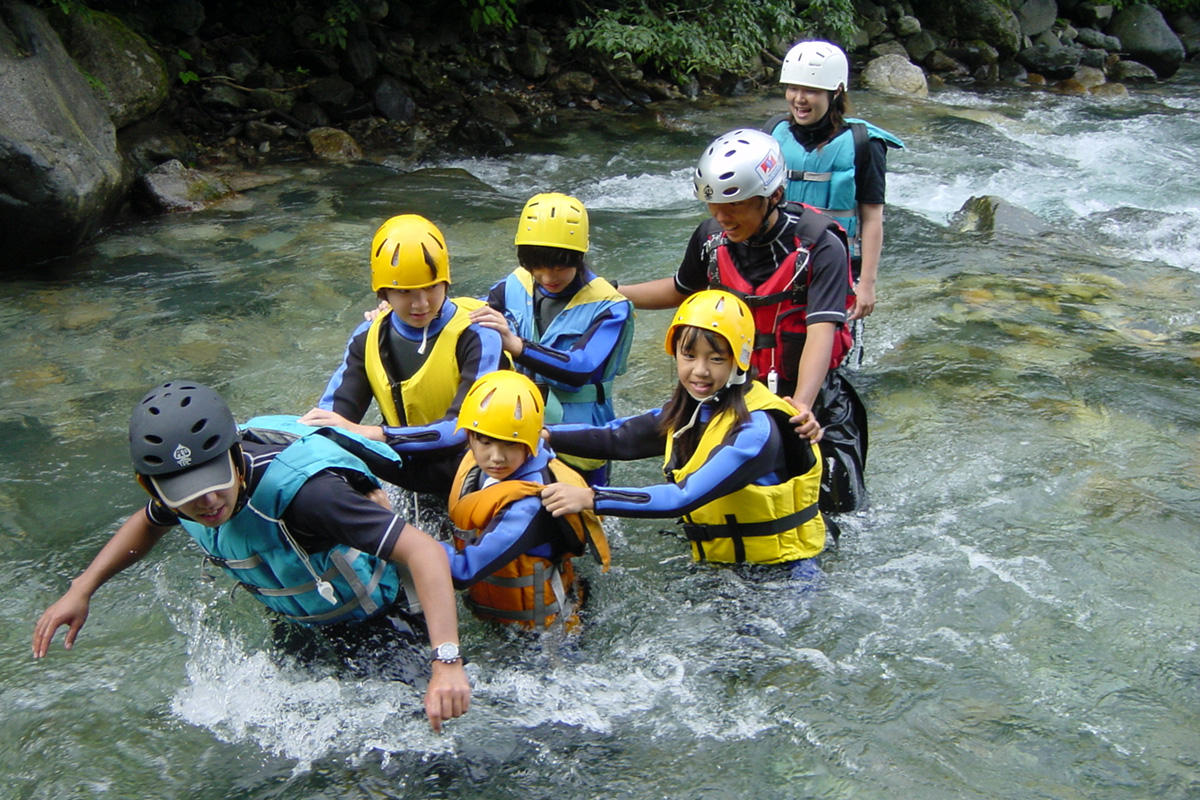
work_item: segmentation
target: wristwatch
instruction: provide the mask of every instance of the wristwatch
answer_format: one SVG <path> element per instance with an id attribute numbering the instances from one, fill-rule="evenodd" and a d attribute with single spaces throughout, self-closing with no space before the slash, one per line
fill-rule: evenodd
<path id="1" fill-rule="evenodd" d="M 450 642 L 446 642 L 435 647 L 433 651 L 433 660 L 449 664 L 455 663 L 461 660 L 461 652 L 458 644 Z"/>

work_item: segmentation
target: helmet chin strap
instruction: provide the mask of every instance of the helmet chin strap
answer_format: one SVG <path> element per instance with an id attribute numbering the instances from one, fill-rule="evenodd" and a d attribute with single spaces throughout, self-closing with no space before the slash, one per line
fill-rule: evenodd
<path id="1" fill-rule="evenodd" d="M 747 372 L 738 368 L 732 372 L 726 384 L 722 389 L 707 397 L 698 397 L 685 387 L 685 391 L 698 403 L 687 425 L 674 432 L 671 438 L 676 439 L 695 425 L 702 406 L 707 402 L 718 400 L 722 391 L 726 388 L 746 383 Z"/>

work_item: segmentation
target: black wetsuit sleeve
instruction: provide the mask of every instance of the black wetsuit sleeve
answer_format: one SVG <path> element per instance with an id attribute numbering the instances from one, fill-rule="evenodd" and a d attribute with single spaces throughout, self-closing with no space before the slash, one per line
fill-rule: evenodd
<path id="1" fill-rule="evenodd" d="M 887 145 L 883 140 L 871 137 L 868 141 L 867 154 L 862 170 L 856 169 L 855 175 L 856 187 L 856 199 L 859 204 L 873 205 L 885 203 L 886 179 L 886 163 Z"/>
<path id="2" fill-rule="evenodd" d="M 708 264 L 706 243 L 715 229 L 713 228 L 714 220 L 707 220 L 697 227 L 689 240 L 682 260 L 675 275 L 675 288 L 680 294 L 690 295 L 708 288 Z"/>
<path id="3" fill-rule="evenodd" d="M 283 514 L 283 519 L 298 544 L 309 553 L 325 550 L 337 544 L 347 545 L 384 559 L 388 558 L 406 522 L 356 490 L 342 473 L 327 469 L 309 478 L 300 489 Z"/>
<path id="4" fill-rule="evenodd" d="M 548 427 L 551 447 L 557 452 L 589 458 L 608 460 L 635 460 L 665 454 L 666 435 L 659 431 L 658 423 L 660 411 L 656 409 L 641 415 L 617 419 L 603 426 L 593 426 L 578 424 L 553 425 Z"/>
<path id="5" fill-rule="evenodd" d="M 812 250 L 808 267 L 811 272 L 811 280 L 809 284 L 806 311 L 806 321 L 809 325 L 822 322 L 844 323 L 846 298 L 850 290 L 846 261 L 846 250 L 840 239 L 833 233 L 826 231 Z"/>
<path id="6" fill-rule="evenodd" d="M 368 380 L 365 362 L 366 339 L 370 328 L 370 322 L 364 322 L 353 333 L 344 352 L 342 363 L 331 377 L 318 404 L 320 408 L 334 411 L 354 423 L 361 423 L 373 399 L 373 392 Z"/>

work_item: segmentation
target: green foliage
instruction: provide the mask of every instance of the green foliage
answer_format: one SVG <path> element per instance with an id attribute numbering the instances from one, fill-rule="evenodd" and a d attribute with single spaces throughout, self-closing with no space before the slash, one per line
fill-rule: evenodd
<path id="1" fill-rule="evenodd" d="M 470 10 L 470 24 L 473 32 L 477 33 L 484 28 L 499 27 L 506 31 L 511 30 L 516 24 L 515 4 L 517 0 L 460 0 L 463 6 Z"/>
<path id="2" fill-rule="evenodd" d="M 592 15 L 577 22 L 568 33 L 569 46 L 591 48 L 612 58 L 629 57 L 638 65 L 648 67 L 679 80 L 690 74 L 719 71 L 746 74 L 758 53 L 799 37 L 804 30 L 816 27 L 844 34 L 853 29 L 852 0 L 812 0 L 803 14 L 797 17 L 792 0 L 610 0 L 605 7 L 594 10 Z"/>
<path id="3" fill-rule="evenodd" d="M 361 10 L 355 0 L 331 0 L 325 4 L 323 15 L 324 28 L 320 30 L 313 32 L 310 37 L 324 46 L 334 45 L 343 50 L 347 46 L 348 25 L 359 19 L 361 15 Z"/>
<path id="4" fill-rule="evenodd" d="M 194 82 L 200 81 L 200 77 L 196 72 L 189 70 L 178 72 L 178 77 L 181 83 L 185 85 Z M 178 48 L 177 55 L 186 62 L 192 60 L 191 54 L 184 50 Z"/>

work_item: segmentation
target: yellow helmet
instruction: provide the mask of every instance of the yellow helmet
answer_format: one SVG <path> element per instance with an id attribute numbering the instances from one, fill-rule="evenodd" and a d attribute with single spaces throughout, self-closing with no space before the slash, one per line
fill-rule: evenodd
<path id="1" fill-rule="evenodd" d="M 545 407 L 542 395 L 533 382 L 525 375 L 509 370 L 499 370 L 484 375 L 477 379 L 469 390 L 463 401 L 455 431 L 466 429 L 495 439 L 526 444 L 532 454 L 537 452 L 544 421 Z"/>
<path id="2" fill-rule="evenodd" d="M 450 283 L 449 257 L 444 237 L 436 226 L 424 217 L 412 213 L 389 218 L 375 233 L 371 249 L 372 289 L 418 289 L 444 282 Z"/>
<path id="3" fill-rule="evenodd" d="M 713 331 L 725 339 L 728 343 L 738 366 L 744 371 L 749 369 L 755 334 L 755 325 L 750 310 L 742 300 L 727 292 L 716 290 L 705 290 L 689 296 L 680 306 L 666 334 L 664 345 L 667 354 L 674 356 L 673 340 L 677 327 L 690 326 Z"/>
<path id="4" fill-rule="evenodd" d="M 517 234 L 514 241 L 515 245 L 536 245 L 562 248 L 586 253 L 589 248 L 589 228 L 587 210 L 578 199 L 559 193 L 543 193 L 532 197 L 526 204 L 520 216 Z"/>

